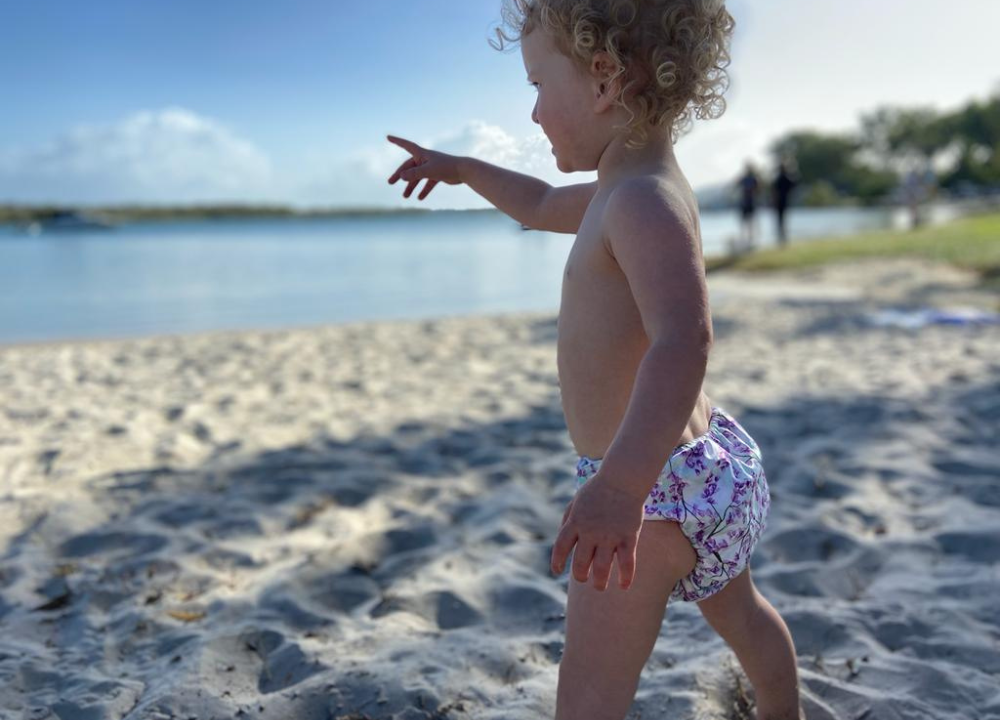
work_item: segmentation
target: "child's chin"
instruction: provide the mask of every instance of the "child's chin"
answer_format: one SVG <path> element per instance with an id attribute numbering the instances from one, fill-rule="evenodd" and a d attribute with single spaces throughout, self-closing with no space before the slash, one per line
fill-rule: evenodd
<path id="1" fill-rule="evenodd" d="M 562 162 L 557 160 L 557 169 L 564 173 L 569 174 L 577 172 L 585 172 L 588 170 L 586 168 L 576 167 L 567 163 Z M 595 170 L 597 168 L 592 168 Z"/>

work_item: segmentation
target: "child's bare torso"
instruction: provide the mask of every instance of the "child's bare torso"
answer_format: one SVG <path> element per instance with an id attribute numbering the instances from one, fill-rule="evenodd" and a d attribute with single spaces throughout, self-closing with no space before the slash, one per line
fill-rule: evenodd
<path id="1" fill-rule="evenodd" d="M 608 250 L 602 230 L 602 218 L 607 200 L 612 192 L 599 189 L 587 208 L 565 266 L 558 324 L 557 361 L 563 408 L 570 437 L 578 454 L 602 458 L 615 436 L 628 406 L 639 365 L 649 345 L 642 321 L 625 276 Z M 711 402 L 702 391 L 681 439 L 664 439 L 665 443 L 686 442 L 707 432 L 711 415 Z M 697 217 L 697 205 L 690 192 L 664 180 L 671 193 L 680 198 L 691 211 L 691 217 Z"/>

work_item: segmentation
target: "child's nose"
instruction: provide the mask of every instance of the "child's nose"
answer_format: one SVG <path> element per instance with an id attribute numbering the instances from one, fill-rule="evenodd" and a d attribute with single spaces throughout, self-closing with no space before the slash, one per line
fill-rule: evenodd
<path id="1" fill-rule="evenodd" d="M 537 112 L 537 101 L 532 111 L 531 116 L 532 121 L 536 123 L 536 124 L 540 124 L 538 119 Z"/>

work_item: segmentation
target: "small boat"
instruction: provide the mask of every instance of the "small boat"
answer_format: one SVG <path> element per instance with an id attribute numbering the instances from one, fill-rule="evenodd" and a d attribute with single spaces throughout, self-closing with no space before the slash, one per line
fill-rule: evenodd
<path id="1" fill-rule="evenodd" d="M 53 232 L 91 230 L 106 230 L 114 228 L 115 224 L 95 215 L 73 210 L 58 210 L 27 225 L 26 230 L 30 235 L 36 235 L 46 232 Z"/>

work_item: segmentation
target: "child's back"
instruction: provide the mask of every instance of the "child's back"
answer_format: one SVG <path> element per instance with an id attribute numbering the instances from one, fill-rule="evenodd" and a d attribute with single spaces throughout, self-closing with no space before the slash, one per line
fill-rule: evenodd
<path id="1" fill-rule="evenodd" d="M 699 233 L 697 202 L 674 157 L 673 143 L 693 114 L 710 118 L 721 113 L 732 21 L 721 0 L 581 0 L 515 0 L 504 16 L 519 37 L 528 78 L 539 90 L 532 116 L 549 138 L 558 167 L 565 172 L 597 170 L 598 182 L 561 188 L 469 158 L 453 158 L 389 136 L 413 154 L 389 180 L 407 179 L 406 197 L 420 179 L 427 179 L 421 199 L 439 182 L 465 183 L 525 225 L 578 234 L 566 263 L 558 325 L 558 372 L 568 431 L 578 454 L 577 487 L 553 547 L 552 568 L 558 573 L 572 550 L 565 648 L 560 667 L 556 719 L 621 719 L 629 709 L 642 668 L 655 644 L 669 599 L 697 602 L 707 620 L 733 647 L 756 690 L 759 718 L 799 718 L 795 648 L 780 616 L 755 589 L 749 575 L 749 557 L 767 521 L 769 494 L 758 446 L 737 421 L 709 400 L 702 389 L 712 336 Z"/>

